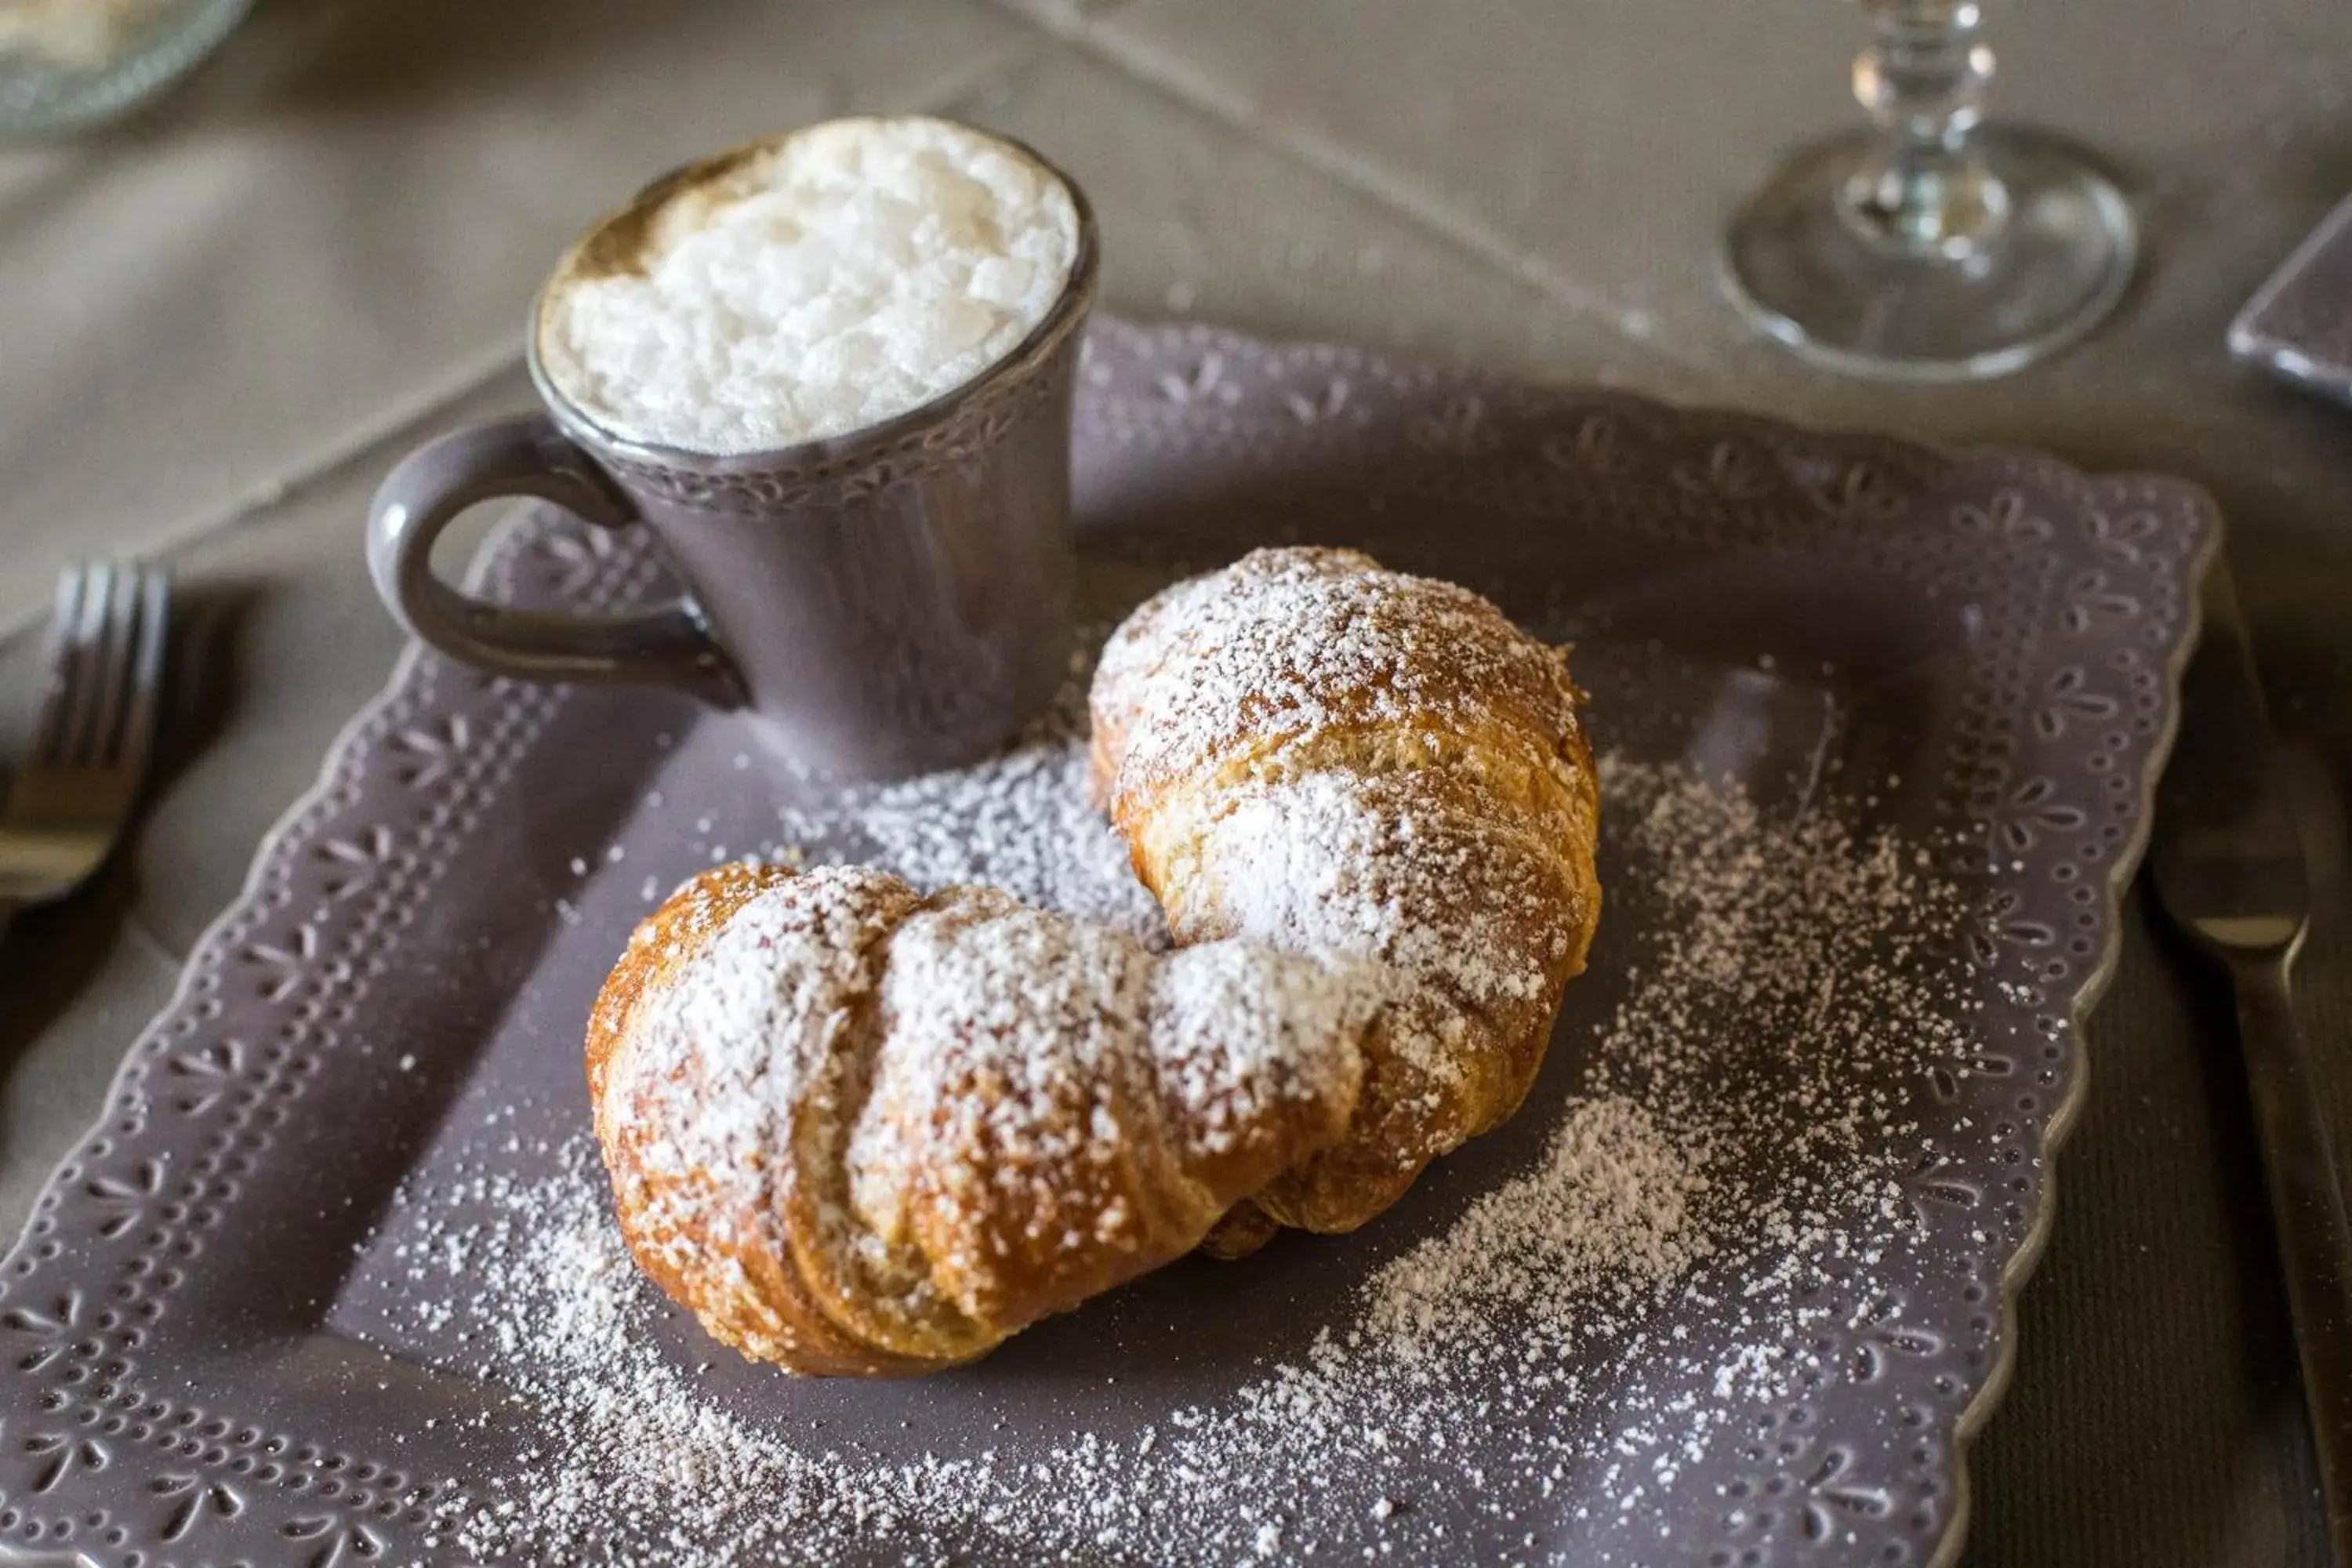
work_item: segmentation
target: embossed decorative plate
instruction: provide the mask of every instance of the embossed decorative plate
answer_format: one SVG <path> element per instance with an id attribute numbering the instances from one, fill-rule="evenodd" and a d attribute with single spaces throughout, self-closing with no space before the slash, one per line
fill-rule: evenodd
<path id="1" fill-rule="evenodd" d="M 1771 1389 L 1696 1387 L 1643 1412 L 1719 1408 L 1638 1487 L 1572 1468 L 1537 1486 L 1510 1465 L 1518 1434 L 1470 1418 L 1402 1513 L 1375 1507 L 1396 1560 L 1948 1563 L 1962 1539 L 1967 1444 L 1997 1397 L 2012 1350 L 2011 1299 L 2048 1225 L 2051 1153 L 2083 1091 L 2078 1025 L 2112 963 L 2117 898 L 2137 858 L 2216 521 L 2196 491 L 2163 478 L 2087 478 L 2040 456 L 1941 454 L 1889 438 L 1809 434 L 1759 417 L 1675 410 L 1612 392 L 1538 388 L 1334 349 L 1106 322 L 1094 329 L 1081 395 L 1077 479 L 1088 589 L 1111 611 L 1168 572 L 1276 539 L 1359 542 L 1391 564 L 1468 581 L 1540 629 L 1573 633 L 1604 748 L 1727 773 L 1780 809 L 1839 814 L 1928 847 L 1980 931 L 1949 1005 L 1969 1049 L 1883 1087 L 1902 1114 L 1876 1121 L 1907 1215 L 1868 1260 L 1784 1259 L 1819 1280 L 1805 1313 L 1741 1327 L 1722 1259 L 1650 1308 L 1641 1333 L 1692 1360 L 1750 1351 L 1786 1369 Z M 586 1121 L 578 1033 L 587 1002 L 653 884 L 773 834 L 781 781 L 740 724 L 658 694 L 553 690 L 492 680 L 412 652 L 262 851 L 247 890 L 201 942 L 176 1000 L 134 1045 L 102 1122 L 56 1175 L 0 1278 L 0 1540 L 15 1552 L 113 1565 L 463 1561 L 447 1521 L 480 1505 L 483 1478 L 519 1471 L 555 1415 L 478 1380 L 467 1312 L 410 1312 L 393 1194 L 467 1170 L 531 1178 Z M 1339 1321 L 1367 1275 L 1528 1163 L 1561 1116 L 1579 1049 L 1617 1005 L 1654 905 L 1635 879 L 1617 879 L 1591 973 L 1573 988 L 1547 1079 L 1514 1123 L 1445 1163 L 1381 1225 L 1343 1242 L 1291 1242 L 1231 1271 L 1189 1262 L 1030 1332 L 980 1366 L 916 1384 L 809 1384 L 714 1356 L 673 1320 L 656 1337 L 681 1378 L 761 1430 L 874 1456 L 988 1453 L 1016 1482 L 1076 1429 L 1114 1445 L 1180 1406 L 1207 1406 Z M 478 568 L 489 588 L 521 603 L 613 605 L 661 590 L 646 547 L 531 518 L 505 532 Z M 838 1560 L 1028 1561 L 1018 1508 L 979 1531 L 816 1520 L 803 1542 Z M 1272 1484 L 1290 1511 L 1254 1539 L 1276 1556 L 1320 1539 L 1349 1558 L 1365 1514 L 1343 1476 Z M 1139 1561 L 1202 1559 L 1231 1522 L 1179 1517 L 1077 1554 Z M 1600 1379 L 1564 1415 L 1606 1436 L 1641 1425 Z M 600 1517 L 595 1497 L 573 1500 L 611 1542 L 665 1521 Z"/>

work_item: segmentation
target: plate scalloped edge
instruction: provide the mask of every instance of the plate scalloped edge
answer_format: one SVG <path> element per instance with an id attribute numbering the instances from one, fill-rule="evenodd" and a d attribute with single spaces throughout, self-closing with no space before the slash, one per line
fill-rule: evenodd
<path id="1" fill-rule="evenodd" d="M 2066 1005 L 2070 1030 L 2077 1038 L 2115 977 L 2123 952 L 2122 905 L 2148 848 L 2159 782 L 2178 739 L 2180 721 L 2179 686 L 2202 632 L 2200 588 L 2207 574 L 2221 560 L 2224 529 L 2219 506 L 2202 489 L 2168 476 L 2116 475 L 2121 479 L 2156 479 L 2192 490 L 2210 523 L 2189 565 L 2183 632 L 2170 648 L 2162 679 L 2176 699 L 2163 707 L 2164 721 L 2152 742 L 2142 775 L 2132 836 L 2109 865 L 2102 891 L 2102 920 L 2105 936 L 2092 970 L 2081 979 Z M 1953 1521 L 1929 1568 L 1952 1568 L 1966 1546 L 1972 1500 L 1970 1457 L 1973 1445 L 2005 1397 L 2016 1365 L 2020 1298 L 2047 1247 L 2056 1220 L 2056 1159 L 2071 1138 L 2089 1096 L 2089 1052 L 2074 1051 L 2067 1080 L 2042 1132 L 2043 1194 L 2031 1227 L 2002 1267 L 1996 1359 L 1984 1380 L 1958 1417 L 1953 1436 Z"/>
<path id="2" fill-rule="evenodd" d="M 2178 732 L 2179 681 L 2198 638 L 2201 580 L 2221 555 L 2224 530 L 2220 507 L 2201 487 L 2176 476 L 2141 471 L 2088 474 L 2047 453 L 1989 446 L 1947 448 L 1885 433 L 1809 427 L 1767 415 L 1677 405 L 1617 389 L 1570 388 L 1523 382 L 1437 362 L 1396 360 L 1376 352 L 1321 342 L 1270 343 L 1198 323 L 1111 324 L 1124 350 L 1169 365 L 1148 377 L 1167 408 L 1152 410 L 1152 421 L 1206 416 L 1220 436 L 1246 438 L 1251 422 L 1238 411 L 1264 399 L 1244 365 L 1271 363 L 1273 376 L 1338 372 L 1320 388 L 1278 395 L 1279 405 L 1304 426 L 1328 425 L 1344 410 L 1350 370 L 1445 401 L 1403 433 L 1415 446 L 1473 447 L 1486 397 L 1538 404 L 1588 402 L 1644 412 L 1657 421 L 1769 444 L 1785 441 L 1863 457 L 1840 480 L 1856 507 L 1869 508 L 1867 487 L 1853 483 L 1873 458 L 1901 466 L 1922 459 L 1964 469 L 1986 465 L 2041 477 L 2083 498 L 2165 495 L 2189 521 L 2188 550 L 2175 561 L 2179 605 L 2158 676 L 2164 700 L 2154 706 L 2155 727 L 2140 753 L 2127 836 L 2105 858 L 2095 904 L 2098 942 L 2059 1004 L 2066 1035 L 2077 1047 L 2064 1053 L 2063 1078 L 2035 1142 L 2041 1188 L 2028 1225 L 1997 1263 L 1999 1284 L 1990 1359 L 1954 1417 L 1945 1459 L 1949 1489 L 1927 1568 L 1951 1568 L 1965 1548 L 1970 1503 L 1969 1449 L 2005 1394 L 2015 1361 L 2019 1297 L 2048 1242 L 2055 1214 L 2054 1164 L 2088 1098 L 2088 1054 L 2079 1047 L 2083 1026 L 2114 976 L 2122 950 L 2121 905 L 2146 850 L 2158 780 Z M 1988 505 L 1972 522 L 1990 534 L 2013 534 L 2038 526 L 2036 519 Z M 2129 554 L 2138 531 L 2127 514 L 2106 544 Z M 1843 1543 L 1829 1531 L 1797 1535 L 1796 1547 L 1834 1550 Z M 1744 1565 L 1778 1559 L 1726 1552 L 1707 1560 Z M 1736 474 L 1705 476 L 1734 489 L 1745 481 Z M 1087 378 L 1101 386 L 1111 378 L 1094 372 Z"/>
<path id="3" fill-rule="evenodd" d="M 449 683 L 504 707 L 495 733 L 401 731 L 401 715 L 432 711 L 449 666 L 414 647 L 399 658 L 389 683 L 341 731 L 315 784 L 262 840 L 242 891 L 199 940 L 171 1003 L 138 1037 L 109 1091 L 105 1117 L 54 1174 L 0 1271 L 0 1373 L 20 1380 L 0 1428 L 0 1552 L 100 1553 L 110 1562 L 201 1538 L 209 1555 L 239 1540 L 323 1565 L 386 1550 L 397 1531 L 423 1523 L 440 1491 L 370 1459 L 173 1401 L 136 1385 L 137 1352 L 175 1272 L 170 1258 L 212 1200 L 174 1191 L 159 1108 L 192 1117 L 297 1098 L 302 1073 L 286 1052 L 224 1056 L 205 1034 L 222 970 L 261 951 L 295 969 L 313 955 L 295 943 L 257 936 L 298 879 L 315 891 L 334 870 L 329 830 L 370 768 L 401 766 L 460 804 L 467 789 L 496 788 L 500 768 L 563 700 L 563 694 L 461 678 Z M 2197 583 L 2220 549 L 2219 512 L 2196 488 L 2160 475 L 2091 477 L 2035 453 L 1941 453 L 1896 437 L 1808 432 L 1759 416 L 1687 412 L 1620 392 L 1539 387 L 1326 344 L 1269 344 L 1202 327 L 1140 328 L 1107 321 L 1094 330 L 1138 388 L 1130 399 L 1103 401 L 1104 377 L 1090 375 L 1097 409 L 1149 446 L 1189 426 L 1200 442 L 1249 437 L 1285 418 L 1307 432 L 1339 424 L 1336 369 L 1439 402 L 1407 434 L 1415 443 L 1475 442 L 1479 401 L 1597 413 L 1633 428 L 1646 422 L 1701 437 L 1699 487 L 1750 484 L 1735 449 L 1746 441 L 1840 455 L 1852 461 L 1822 493 L 1866 520 L 1873 498 L 1855 482 L 1869 462 L 1936 466 L 2046 484 L 2089 505 L 2105 497 L 2122 536 L 2103 542 L 2128 553 L 2172 529 L 2161 575 L 2179 601 L 2162 630 L 2160 667 L 2148 671 L 2152 732 L 2136 737 L 2127 836 L 2105 851 L 2094 907 L 2097 942 L 2052 1003 L 2073 1043 L 2120 957 L 2120 901 L 2145 847 L 2156 782 L 2178 722 L 2177 684 L 2195 637 Z M 2003 1394 L 2015 1353 L 2017 1295 L 2049 1237 L 2052 1160 L 2079 1115 L 2088 1084 L 2083 1050 L 2063 1052 L 2063 1079 L 2038 1130 L 2041 1200 L 1996 1267 L 2000 1298 L 1987 1360 L 1957 1407 L 1944 1461 L 1948 1489 L 1928 1561 L 1951 1563 L 1966 1534 L 1968 1447 Z M 614 603 L 645 585 L 642 553 L 579 550 L 559 566 L 572 594 Z M 92 1282 L 65 1242 L 87 1235 L 132 1261 L 123 1283 Z M 1987 502 L 1978 509 L 1985 539 L 2022 549 L 2036 518 Z M 2083 716 L 2117 700 L 2078 679 L 2048 712 Z M 2172 511 L 2136 535 L 2132 499 Z M 477 570 L 496 577 L 514 557 L 490 549 Z M 2096 606 L 2105 584 L 2078 581 L 2082 605 Z M 388 860 L 394 848 L 359 841 L 352 852 Z M 393 879 L 423 883 L 435 868 L 411 865 Z M 241 1122 L 228 1122 L 223 1151 L 236 1159 Z M 1213 361 L 1238 367 L 1229 396 Z"/>

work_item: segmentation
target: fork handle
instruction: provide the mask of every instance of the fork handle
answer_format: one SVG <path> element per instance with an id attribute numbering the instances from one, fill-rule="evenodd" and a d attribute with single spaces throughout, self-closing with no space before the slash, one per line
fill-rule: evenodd
<path id="1" fill-rule="evenodd" d="M 2327 1509 L 2334 1560 L 2339 1568 L 2352 1568 L 2352 1234 L 2317 1088 L 2293 1010 L 2287 955 L 2270 960 L 2244 959 L 2232 963 L 2242 1044 L 2265 1171 L 2265 1182 L 2294 1331 L 2306 1405 Z"/>

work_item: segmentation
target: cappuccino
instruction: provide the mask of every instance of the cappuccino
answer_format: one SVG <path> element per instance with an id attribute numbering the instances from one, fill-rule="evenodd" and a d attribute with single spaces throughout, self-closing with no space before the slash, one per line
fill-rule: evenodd
<path id="1" fill-rule="evenodd" d="M 713 456 L 763 451 L 848 433 L 910 411 L 974 379 L 1022 342 L 1060 300 L 1078 256 L 1079 219 L 1070 191 L 1055 174 L 1018 147 L 959 124 L 923 117 L 830 121 L 725 157 L 663 187 L 647 204 L 607 224 L 570 256 L 546 288 L 536 328 L 541 368 L 562 396 L 614 436 Z"/>

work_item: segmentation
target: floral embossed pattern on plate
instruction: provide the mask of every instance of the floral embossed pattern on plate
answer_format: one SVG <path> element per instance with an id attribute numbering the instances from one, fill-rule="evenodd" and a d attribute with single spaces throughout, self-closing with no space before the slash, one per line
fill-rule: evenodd
<path id="1" fill-rule="evenodd" d="M 2050 1152 L 2082 1089 L 2077 1024 L 2113 961 L 2116 898 L 2138 852 L 2216 521 L 2196 491 L 2162 478 L 2087 478 L 2038 456 L 1937 453 L 1887 438 L 1808 434 L 1758 417 L 1677 411 L 1611 392 L 1541 389 L 1341 350 L 1102 322 L 1090 340 L 1079 407 L 1078 498 L 1091 590 L 1112 611 L 1169 570 L 1274 539 L 1359 542 L 1395 564 L 1464 579 L 1538 627 L 1577 636 L 1607 742 L 1640 755 L 1712 755 L 1766 787 L 1824 775 L 1885 780 L 1871 820 L 1937 849 L 1975 903 L 1969 1057 L 1927 1063 L 1899 1158 L 1911 1239 L 1863 1275 L 1823 1266 L 1818 1311 L 1780 1326 L 1795 1375 L 1657 1481 L 1635 1513 L 1580 1523 L 1598 1497 L 1564 1491 L 1508 1526 L 1465 1510 L 1447 1539 L 1495 1553 L 1733 1564 L 1948 1562 L 1962 1534 L 1966 1442 L 1995 1397 L 2010 1352 L 2009 1302 L 2047 1226 Z M 264 846 L 247 891 L 205 938 L 173 1004 L 135 1044 L 100 1126 L 57 1174 L 0 1275 L 0 1543 L 110 1564 L 458 1561 L 436 1523 L 485 1470 L 531 1447 L 533 1411 L 456 1370 L 462 1320 L 396 1342 L 352 1326 L 380 1321 L 402 1278 L 370 1251 L 394 1191 L 496 1126 L 577 1126 L 579 1016 L 646 892 L 773 809 L 775 784 L 738 724 L 659 694 L 557 691 L 489 680 L 415 653 L 335 747 L 321 781 Z M 1264 1266 L 1293 1293 L 1266 1304 L 1190 1264 L 1026 1337 L 981 1369 L 919 1386 L 791 1386 L 792 1415 L 823 1413 L 831 1442 L 887 1444 L 920 1416 L 929 1443 L 995 1440 L 1202 1398 L 1223 1357 L 1318 1321 L 1373 1254 L 1507 1166 L 1516 1122 L 1401 1210 L 1390 1239 L 1295 1249 Z M 482 565 L 490 589 L 520 603 L 619 604 L 661 590 L 645 546 L 533 518 L 508 532 Z M 763 1420 L 786 1386 L 756 1368 L 701 1365 L 688 1339 L 668 1348 L 733 1411 Z M 1150 1335 L 1202 1298 L 1199 1353 L 1152 1365 Z M 1717 1331 L 1706 1306 L 1677 1302 L 1659 1327 L 1680 1337 Z M 1562 1028 L 1588 1031 L 1610 982 L 1599 967 Z M 971 1541 L 959 1562 L 1007 1556 L 1001 1537 Z"/>

